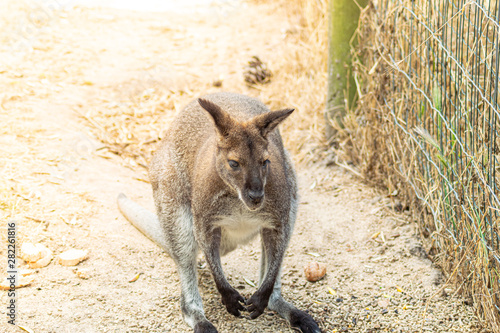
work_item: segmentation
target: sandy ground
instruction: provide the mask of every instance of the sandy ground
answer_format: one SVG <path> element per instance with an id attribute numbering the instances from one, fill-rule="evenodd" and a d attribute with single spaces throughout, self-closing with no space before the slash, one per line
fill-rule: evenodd
<path id="1" fill-rule="evenodd" d="M 71 247 L 90 250 L 90 258 L 76 267 L 87 271 L 88 279 L 79 278 L 73 268 L 53 263 L 36 271 L 32 285 L 18 290 L 18 324 L 36 332 L 184 332 L 190 329 L 182 320 L 179 305 L 179 283 L 173 261 L 120 216 L 115 203 L 116 195 L 121 192 L 152 209 L 151 191 L 142 168 L 105 151 L 103 144 L 96 139 L 96 125 L 81 117 L 94 109 L 110 110 L 140 89 L 147 90 L 151 80 L 190 99 L 199 94 L 219 89 L 256 94 L 244 85 L 240 69 L 254 53 L 274 60 L 289 24 L 282 13 L 262 5 L 213 5 L 206 10 L 186 13 L 157 13 L 77 7 L 51 13 L 39 28 L 32 31 L 28 42 L 2 34 L 0 73 L 0 210 L 2 221 L 15 220 L 19 227 L 18 242 L 41 242 L 57 254 Z M 395 199 L 366 186 L 344 169 L 326 166 L 324 160 L 312 165 L 298 164 L 301 199 L 296 229 L 284 263 L 283 292 L 285 297 L 312 314 L 325 332 L 484 332 L 474 314 L 470 301 L 460 298 L 428 259 L 416 235 L 416 225 L 404 212 L 397 213 L 387 207 Z M 207 316 L 221 332 L 291 332 L 285 321 L 269 310 L 256 320 L 234 318 L 224 311 L 210 274 L 200 256 L 199 282 Z M 257 240 L 223 258 L 224 268 L 231 283 L 246 297 L 255 292 L 260 248 Z M 302 267 L 312 260 L 327 264 L 327 277 L 315 283 L 306 282 Z M 166 123 L 182 105 L 174 104 L 158 122 Z M 0 331 L 23 332 L 2 320 Z M 212 87 L 210 83 L 222 77 L 225 82 L 221 88 Z M 6 245 L 0 248 L 0 261 L 6 262 Z M 8 301 L 6 291 L 0 294 L 2 305 Z M 2 224 L 1 237 L 5 245 L 6 229 Z M 140 273 L 136 282 L 129 282 Z M 195 80 L 200 86 L 190 86 Z"/>

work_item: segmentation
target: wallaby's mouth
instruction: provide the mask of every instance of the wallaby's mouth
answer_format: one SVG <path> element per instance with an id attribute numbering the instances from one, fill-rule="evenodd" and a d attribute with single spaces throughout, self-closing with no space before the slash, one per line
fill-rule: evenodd
<path id="1" fill-rule="evenodd" d="M 257 204 L 249 203 L 245 201 L 243 201 L 244 204 L 249 211 L 257 211 L 261 209 L 263 205 L 263 202 Z"/>
<path id="2" fill-rule="evenodd" d="M 247 193 L 240 197 L 247 209 L 251 211 L 256 211 L 260 209 L 263 205 L 265 197 L 263 189 L 259 191 L 247 191 Z"/>

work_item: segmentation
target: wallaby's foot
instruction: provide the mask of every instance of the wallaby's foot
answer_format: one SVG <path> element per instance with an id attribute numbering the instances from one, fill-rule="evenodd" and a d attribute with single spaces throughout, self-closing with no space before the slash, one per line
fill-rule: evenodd
<path id="1" fill-rule="evenodd" d="M 246 303 L 248 307 L 247 309 L 250 313 L 250 319 L 254 319 L 258 317 L 263 313 L 267 306 L 269 302 L 269 296 L 271 295 L 264 295 L 263 293 L 259 293 L 259 291 L 258 291 L 252 295 L 250 299 Z"/>
<path id="2" fill-rule="evenodd" d="M 243 304 L 245 304 L 245 300 L 236 290 L 231 288 L 232 289 L 226 290 L 228 291 L 221 292 L 222 299 L 222 303 L 226 306 L 227 311 L 231 314 L 237 317 L 241 317 L 240 311 L 242 311 L 246 310 Z"/>
<path id="3" fill-rule="evenodd" d="M 296 309 L 290 313 L 290 326 L 298 328 L 304 333 L 322 333 L 318 325 L 315 321 L 310 315 L 303 311 Z"/>
<path id="4" fill-rule="evenodd" d="M 216 333 L 218 332 L 216 328 L 208 321 L 204 321 L 197 323 L 194 328 L 194 333 Z"/>

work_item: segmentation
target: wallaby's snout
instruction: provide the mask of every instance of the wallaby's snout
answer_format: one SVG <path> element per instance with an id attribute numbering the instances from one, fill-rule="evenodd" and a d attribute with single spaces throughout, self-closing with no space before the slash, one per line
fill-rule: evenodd
<path id="1" fill-rule="evenodd" d="M 267 175 L 269 171 L 269 166 L 270 162 L 267 158 L 269 154 L 266 150 L 262 157 L 256 160 L 263 162 L 258 163 L 254 163 L 253 170 L 253 174 L 249 177 L 249 183 L 247 184 L 245 194 L 247 198 L 246 202 L 243 200 L 245 204 L 249 210 L 255 210 L 259 209 L 262 205 L 264 201 L 265 197 L 265 187 L 267 179 Z"/>
<path id="2" fill-rule="evenodd" d="M 255 210 L 260 209 L 264 201 L 265 194 L 264 187 L 264 183 L 265 179 L 254 179 L 254 182 L 252 186 L 249 186 L 245 194 L 248 200 L 243 200 L 245 204 L 249 210 Z"/>
<path id="3" fill-rule="evenodd" d="M 252 200 L 252 203 L 257 204 L 261 203 L 264 197 L 264 190 L 262 189 L 258 190 L 249 190 L 248 193 L 249 198 Z"/>

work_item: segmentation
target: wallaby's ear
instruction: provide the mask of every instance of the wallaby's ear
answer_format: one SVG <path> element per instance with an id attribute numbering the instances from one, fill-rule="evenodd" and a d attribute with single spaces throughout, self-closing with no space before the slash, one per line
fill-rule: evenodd
<path id="1" fill-rule="evenodd" d="M 203 109 L 206 110 L 213 119 L 217 130 L 220 135 L 224 137 L 228 135 L 230 128 L 233 127 L 233 122 L 232 118 L 217 105 L 212 102 L 205 99 L 199 98 L 198 102 Z"/>
<path id="2" fill-rule="evenodd" d="M 262 136 L 265 137 L 273 130 L 295 110 L 293 109 L 284 109 L 277 111 L 272 111 L 258 116 L 253 119 L 253 122 L 260 131 Z"/>

